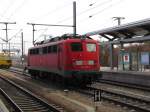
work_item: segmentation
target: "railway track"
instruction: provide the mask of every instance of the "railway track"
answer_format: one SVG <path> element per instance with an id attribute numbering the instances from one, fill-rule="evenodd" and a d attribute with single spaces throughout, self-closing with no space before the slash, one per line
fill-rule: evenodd
<path id="1" fill-rule="evenodd" d="M 150 87 L 149 86 L 145 86 L 134 84 L 122 82 L 115 81 L 103 79 L 101 79 L 97 80 L 98 83 L 102 83 L 114 85 L 123 87 L 127 87 L 128 88 L 141 90 L 150 92 Z M 14 69 L 9 69 L 10 72 L 13 72 L 19 74 L 23 74 L 28 77 L 30 77 L 30 74 L 27 73 L 20 69 L 18 69 L 12 68 Z"/>
<path id="2" fill-rule="evenodd" d="M 79 92 L 93 98 L 94 100 L 94 94 L 95 92 L 93 91 L 99 91 L 100 93 L 99 100 L 100 98 L 102 102 L 103 100 L 106 101 L 115 102 L 113 103 L 118 104 L 122 106 L 123 107 L 127 107 L 132 110 L 133 108 L 135 111 L 136 112 L 150 112 L 150 100 L 146 99 L 143 99 L 135 96 L 135 97 L 131 95 L 126 94 L 119 92 L 111 90 L 100 89 L 93 87 L 87 87 L 86 89 L 82 90 L 81 89 L 77 91 Z"/>
<path id="3" fill-rule="evenodd" d="M 3 77 L 0 77 L 0 89 L 1 87 L 0 91 L 5 97 L 12 105 L 15 112 L 36 112 L 34 111 L 39 112 L 63 112 L 63 109 L 59 107 L 54 104 L 49 104 L 44 101 L 36 96 L 32 93 L 28 91 L 11 81 Z"/>
<path id="4" fill-rule="evenodd" d="M 24 75 L 23 74 L 28 77 L 30 77 L 30 74 L 29 74 L 25 71 L 23 69 L 11 68 L 10 69 L 6 69 L 6 70 L 14 73 L 20 74 Z"/>
<path id="5" fill-rule="evenodd" d="M 101 99 L 104 100 L 110 101 L 123 106 L 124 107 L 128 107 L 129 109 L 133 109 L 137 112 L 150 112 L 150 98 L 149 100 L 145 98 L 139 97 L 125 93 L 119 92 L 121 91 L 116 91 L 112 90 L 104 89 L 101 88 L 101 89 L 94 87 L 87 87 L 86 89 L 82 89 L 78 90 L 77 91 L 89 97 L 94 97 L 94 91 L 97 90 L 95 91 L 100 91 L 101 93 Z M 133 89 L 137 89 L 147 91 L 149 91 L 149 88 L 147 87 L 142 86 L 138 85 L 138 86 L 133 84 L 129 85 L 131 84 L 122 83 L 113 81 L 103 80 L 98 81 L 101 83 L 105 83 L 109 84 L 114 85 L 125 87 L 127 87 Z"/>
<path id="6" fill-rule="evenodd" d="M 150 87 L 149 86 L 145 86 L 134 84 L 122 82 L 115 81 L 102 79 L 100 79 L 96 82 L 100 83 L 109 84 L 118 86 L 125 87 L 129 88 L 134 89 L 142 90 L 150 92 Z"/>

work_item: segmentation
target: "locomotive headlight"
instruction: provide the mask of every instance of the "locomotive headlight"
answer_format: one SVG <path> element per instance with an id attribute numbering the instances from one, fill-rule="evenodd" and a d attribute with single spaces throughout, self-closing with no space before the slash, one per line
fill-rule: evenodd
<path id="1" fill-rule="evenodd" d="M 94 60 L 89 60 L 88 63 L 88 65 L 94 65 Z"/>
<path id="2" fill-rule="evenodd" d="M 74 64 L 79 65 L 83 65 L 83 61 L 81 60 L 79 60 L 74 62 L 76 63 Z"/>

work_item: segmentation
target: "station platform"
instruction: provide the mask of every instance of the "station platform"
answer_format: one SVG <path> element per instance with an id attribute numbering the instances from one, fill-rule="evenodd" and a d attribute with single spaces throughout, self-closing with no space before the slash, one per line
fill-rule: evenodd
<path id="1" fill-rule="evenodd" d="M 150 69 L 146 69 L 141 71 L 135 71 L 123 70 L 125 71 L 121 70 L 118 70 L 118 69 L 114 67 L 114 69 L 111 69 L 111 67 L 102 67 L 101 66 L 100 71 L 105 72 L 114 72 L 118 73 L 116 72 L 121 73 L 127 73 L 139 75 L 149 75 L 150 77 Z"/>
<path id="2" fill-rule="evenodd" d="M 127 83 L 135 84 L 143 86 L 149 86 L 150 88 L 150 70 L 146 69 L 148 70 L 140 71 L 129 71 L 117 70 L 115 67 L 112 71 L 110 67 L 102 67 L 100 68 L 100 72 L 102 75 L 102 79 L 110 80 L 115 81 Z"/>

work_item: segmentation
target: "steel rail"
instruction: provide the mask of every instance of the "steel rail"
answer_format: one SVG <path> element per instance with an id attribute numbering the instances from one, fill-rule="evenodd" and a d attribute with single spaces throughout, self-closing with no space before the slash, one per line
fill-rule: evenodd
<path id="1" fill-rule="evenodd" d="M 104 83 L 113 85 L 125 87 L 129 88 L 142 90 L 150 92 L 150 87 L 148 86 L 146 86 L 134 84 L 123 82 L 116 81 L 103 79 L 100 79 L 96 82 L 100 83 Z"/>
<path id="2" fill-rule="evenodd" d="M 8 96 L 4 90 L 0 88 L 0 92 L 8 102 L 9 104 L 10 102 L 10 104 L 13 108 L 15 112 L 23 112 L 17 104 Z"/>
<path id="3" fill-rule="evenodd" d="M 9 95 L 9 99 L 11 99 L 15 104 L 16 105 L 23 111 L 20 112 L 24 111 L 23 112 L 29 111 L 33 112 L 35 110 L 39 110 L 39 112 L 61 112 L 62 110 L 62 108 L 56 108 L 56 105 L 52 104 L 54 105 L 51 105 L 39 98 L 35 95 L 29 91 L 20 86 L 9 80 L 1 76 L 0 77 L 1 79 L 7 83 L 4 83 L 8 85 L 4 87 L 7 87 L 3 89 L 6 89 L 4 90 L 7 95 L 8 97 Z M 6 88 L 9 87 L 13 90 L 10 91 L 9 89 Z"/>
<path id="4" fill-rule="evenodd" d="M 130 108 L 132 108 L 141 112 L 150 112 L 150 101 L 145 99 L 139 98 L 134 97 L 126 94 L 119 93 L 114 91 L 102 89 L 100 89 L 93 87 L 89 87 L 87 88 L 91 91 L 92 90 L 97 90 L 101 92 L 101 99 L 112 101 L 118 104 L 129 107 Z"/>

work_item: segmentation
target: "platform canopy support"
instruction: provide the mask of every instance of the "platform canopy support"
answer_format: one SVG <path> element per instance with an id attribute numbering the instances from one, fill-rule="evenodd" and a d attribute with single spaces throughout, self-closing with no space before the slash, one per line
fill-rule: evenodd
<path id="1" fill-rule="evenodd" d="M 150 18 L 148 19 L 146 19 L 130 23 L 121 25 L 114 27 L 112 27 L 100 30 L 89 32 L 83 35 L 93 36 L 94 35 L 100 35 L 100 37 L 102 37 L 108 40 L 107 44 L 108 42 L 110 45 L 110 66 L 113 70 L 113 53 L 114 55 L 113 49 L 113 45 L 118 44 L 122 45 L 121 46 L 121 48 L 119 49 L 123 50 L 124 48 L 123 49 L 123 44 L 128 43 L 143 42 L 150 41 Z M 122 63 L 123 69 L 122 67 L 123 71 L 125 69 L 124 67 L 124 63 Z M 123 55 L 121 60 L 123 61 Z"/>

